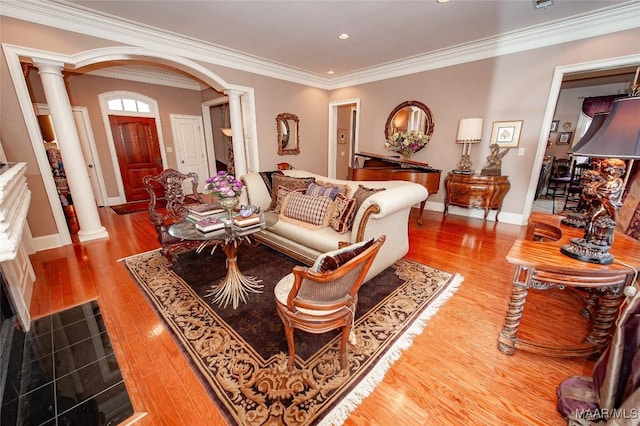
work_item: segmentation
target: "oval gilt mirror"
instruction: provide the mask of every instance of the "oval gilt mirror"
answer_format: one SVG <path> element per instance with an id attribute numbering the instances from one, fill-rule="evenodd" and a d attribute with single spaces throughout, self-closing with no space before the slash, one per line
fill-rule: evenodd
<path id="1" fill-rule="evenodd" d="M 296 155 L 300 153 L 299 144 L 299 120 L 296 115 L 289 113 L 282 113 L 277 115 L 276 120 L 277 130 L 278 152 L 279 155 Z"/>
<path id="2" fill-rule="evenodd" d="M 427 136 L 431 136 L 434 129 L 434 120 L 431 110 L 424 104 L 418 101 L 406 101 L 398 105 L 389 115 L 385 127 L 385 140 L 395 133 L 403 132 L 418 131 L 422 130 Z"/>

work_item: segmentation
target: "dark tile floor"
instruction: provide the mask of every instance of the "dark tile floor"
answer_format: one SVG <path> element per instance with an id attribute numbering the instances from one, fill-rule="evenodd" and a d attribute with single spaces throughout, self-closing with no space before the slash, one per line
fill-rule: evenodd
<path id="1" fill-rule="evenodd" d="M 84 426 L 117 424 L 133 415 L 133 409 L 97 303 L 93 301 L 34 321 L 28 333 L 16 332 L 12 343 L 13 349 L 9 361 L 9 372 L 2 400 L 1 425 L 78 425 Z"/>

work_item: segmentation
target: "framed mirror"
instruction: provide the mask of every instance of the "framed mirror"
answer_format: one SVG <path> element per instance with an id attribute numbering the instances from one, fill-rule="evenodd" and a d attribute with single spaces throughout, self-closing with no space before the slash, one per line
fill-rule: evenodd
<path id="1" fill-rule="evenodd" d="M 300 153 L 299 144 L 299 120 L 296 115 L 289 113 L 282 113 L 277 115 L 276 120 L 277 132 L 278 154 L 281 155 L 296 155 Z"/>
<path id="2" fill-rule="evenodd" d="M 426 105 L 418 101 L 411 100 L 402 103 L 395 107 L 388 117 L 384 130 L 385 134 L 385 140 L 395 133 L 403 132 L 401 133 L 409 132 L 413 130 L 418 131 L 422 130 L 427 136 L 431 136 L 434 129 L 434 121 L 432 112 Z"/>

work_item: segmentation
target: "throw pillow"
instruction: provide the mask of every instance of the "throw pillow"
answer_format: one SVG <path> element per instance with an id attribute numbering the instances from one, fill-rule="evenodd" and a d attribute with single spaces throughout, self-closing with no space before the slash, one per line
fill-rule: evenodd
<path id="1" fill-rule="evenodd" d="M 314 182 L 309 185 L 306 190 L 305 194 L 315 196 L 327 196 L 333 200 L 334 200 L 339 193 L 341 189 L 335 186 L 330 186 L 320 185 Z"/>
<path id="2" fill-rule="evenodd" d="M 356 200 L 347 198 L 341 194 L 336 195 L 334 209 L 330 219 L 330 226 L 340 234 L 343 234 L 349 231 L 352 227 L 353 221 L 356 211 Z"/>
<path id="3" fill-rule="evenodd" d="M 314 229 L 319 229 L 328 226 L 332 211 L 333 202 L 329 197 L 321 196 L 311 196 L 294 192 L 290 192 L 285 198 L 283 202 L 280 217 L 282 220 L 298 224 L 307 228 Z"/>
<path id="4" fill-rule="evenodd" d="M 358 210 L 366 198 L 377 192 L 385 190 L 385 188 L 369 188 L 362 186 L 364 185 L 359 185 L 352 198 L 356 200 L 356 211 Z"/>
<path id="5" fill-rule="evenodd" d="M 303 194 L 305 193 L 305 189 L 300 188 L 300 189 L 293 190 L 282 186 L 279 186 L 277 189 L 278 194 L 277 195 L 277 200 L 276 205 L 273 210 L 274 212 L 279 214 L 280 213 L 282 208 L 282 204 L 285 198 L 289 193 L 294 192 L 298 193 Z"/>
<path id="6" fill-rule="evenodd" d="M 273 181 L 273 176 L 276 175 L 282 175 L 284 174 L 280 171 L 276 170 L 277 171 L 273 171 L 259 172 L 259 174 L 263 180 L 271 197 L 273 194 L 273 189 L 274 189 L 272 181 Z"/>
<path id="7" fill-rule="evenodd" d="M 349 185 L 330 182 L 320 181 L 316 180 L 316 183 L 323 186 L 331 186 L 339 188 L 338 192 L 342 194 L 346 197 L 348 197 L 352 188 Z"/>
<path id="8" fill-rule="evenodd" d="M 372 237 L 371 239 L 350 245 L 344 248 L 328 252 L 321 255 L 317 258 L 311 269 L 316 272 L 326 272 L 335 270 L 360 254 L 373 245 L 374 241 Z"/>
<path id="9" fill-rule="evenodd" d="M 275 174 L 272 175 L 273 183 L 272 181 L 273 188 L 277 188 L 281 186 L 292 190 L 299 189 L 306 189 L 310 183 L 315 182 L 315 178 L 313 177 L 299 178 L 291 177 L 284 175 L 279 175 Z M 271 205 L 270 203 L 269 209 L 272 210 L 276 207 L 278 199 L 278 190 L 273 191 Z"/>

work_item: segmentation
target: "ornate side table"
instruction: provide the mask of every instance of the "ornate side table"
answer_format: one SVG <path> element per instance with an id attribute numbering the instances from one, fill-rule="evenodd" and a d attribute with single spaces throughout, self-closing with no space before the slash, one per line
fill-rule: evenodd
<path id="1" fill-rule="evenodd" d="M 516 240 L 506 257 L 508 262 L 515 265 L 512 291 L 504 324 L 498 339 L 498 349 L 505 354 L 512 354 L 519 349 L 551 356 L 566 357 L 582 357 L 601 353 L 609 343 L 610 331 L 615 322 L 619 307 L 624 297 L 624 287 L 633 284 L 634 272 L 628 265 L 640 268 L 640 242 L 626 235 L 616 232 L 614 243 L 610 251 L 620 263 L 604 265 L 581 261 L 562 254 L 559 249 L 571 238 L 582 235 L 583 230 L 563 225 L 560 216 L 535 213 L 530 217 L 526 237 Z M 587 289 L 589 295 L 585 301 L 586 305 L 584 311 L 591 312 L 591 330 L 584 340 L 582 344 L 571 346 L 553 346 L 523 340 L 518 337 L 518 331 L 524 310 L 528 290 L 548 290 L 553 288 L 562 290 L 573 288 Z"/>
<path id="2" fill-rule="evenodd" d="M 256 277 L 246 276 L 239 270 L 237 263 L 238 250 L 243 240 L 248 240 L 251 235 L 266 227 L 264 217 L 261 217 L 261 222 L 255 226 L 244 228 L 233 226 L 228 226 L 222 229 L 208 233 L 199 232 L 193 223 L 187 220 L 175 223 L 168 228 L 169 235 L 187 240 L 203 240 L 202 248 L 220 245 L 225 253 L 227 273 L 225 277 L 205 295 L 213 297 L 212 301 L 222 307 L 226 307 L 230 302 L 236 310 L 240 301 L 246 303 L 248 293 L 261 293 L 263 286 Z"/>
<path id="3" fill-rule="evenodd" d="M 448 209 L 449 205 L 471 208 L 479 208 L 484 210 L 484 220 L 486 221 L 489 210 L 496 210 L 495 220 L 498 221 L 498 216 L 501 210 L 503 201 L 510 188 L 510 184 L 507 176 L 486 176 L 463 174 L 449 173 L 445 179 L 445 183 L 446 195 L 445 200 L 444 215 L 448 215 Z"/>

